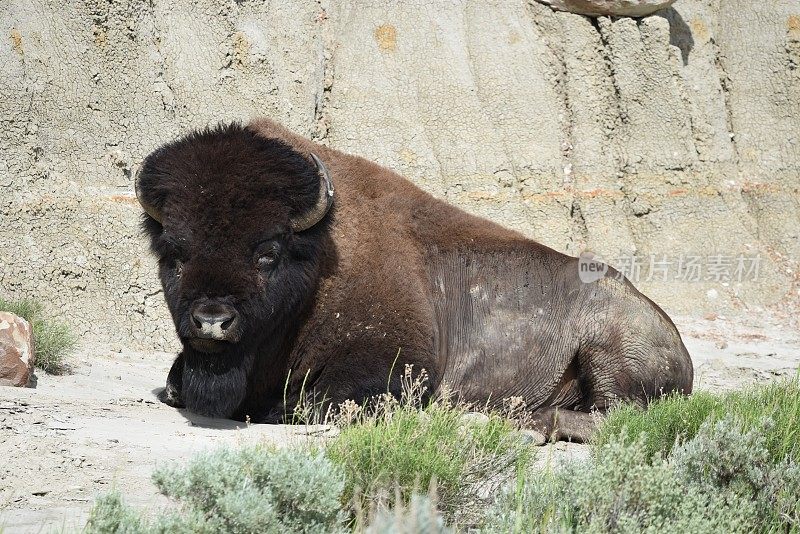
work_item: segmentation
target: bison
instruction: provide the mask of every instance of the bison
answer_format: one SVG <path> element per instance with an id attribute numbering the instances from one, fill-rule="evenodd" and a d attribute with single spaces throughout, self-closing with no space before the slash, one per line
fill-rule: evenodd
<path id="1" fill-rule="evenodd" d="M 146 158 L 136 178 L 136 195 L 144 210 L 143 226 L 157 260 L 165 297 L 183 348 L 171 367 L 161 401 L 199 414 L 260 422 L 277 422 L 310 392 L 334 407 L 348 398 L 360 402 L 387 391 L 399 396 L 404 364 L 427 370 L 431 392 L 447 383 L 466 402 L 487 403 L 510 397 L 523 397 L 536 425 L 553 439 L 587 440 L 594 424 L 593 409 L 601 412 L 618 399 L 644 405 L 664 392 L 691 392 L 694 368 L 677 329 L 668 316 L 615 270 L 607 267 L 592 281 L 581 280 L 578 258 L 567 256 L 503 227 L 463 211 L 429 195 L 398 174 L 369 161 L 312 142 L 265 118 L 244 125 L 237 123 L 196 131 L 157 149 Z"/>

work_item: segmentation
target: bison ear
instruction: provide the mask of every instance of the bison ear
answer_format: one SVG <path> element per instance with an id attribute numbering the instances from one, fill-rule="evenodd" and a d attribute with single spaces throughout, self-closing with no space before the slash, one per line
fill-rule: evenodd
<path id="1" fill-rule="evenodd" d="M 310 153 L 311 158 L 315 164 L 320 177 L 319 184 L 319 191 L 315 206 L 305 214 L 291 219 L 290 222 L 291 227 L 294 232 L 301 232 L 312 227 L 322 220 L 333 205 L 334 193 L 334 189 L 330 175 L 327 169 L 320 158 L 315 153 Z"/>
<path id="2" fill-rule="evenodd" d="M 159 223 L 162 224 L 162 219 L 160 211 L 154 206 L 146 201 L 142 193 L 141 179 L 142 175 L 142 169 L 140 168 L 136 175 L 135 182 L 135 190 L 136 196 L 140 204 L 147 214 Z"/>

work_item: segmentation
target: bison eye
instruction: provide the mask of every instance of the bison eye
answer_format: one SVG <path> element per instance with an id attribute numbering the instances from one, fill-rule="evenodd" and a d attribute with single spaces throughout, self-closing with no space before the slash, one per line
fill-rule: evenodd
<path id="1" fill-rule="evenodd" d="M 176 260 L 175 263 L 175 274 L 178 278 L 182 275 L 183 268 L 183 264 L 180 260 Z"/>
<path id="2" fill-rule="evenodd" d="M 268 269 L 274 267 L 279 261 L 281 254 L 281 243 L 276 240 L 270 240 L 261 243 L 256 249 L 255 254 L 255 261 L 259 269 Z"/>
<path id="3" fill-rule="evenodd" d="M 279 258 L 280 249 L 275 243 L 274 245 L 261 251 L 258 256 L 257 261 L 259 268 L 266 268 L 274 266 L 277 262 Z"/>
<path id="4" fill-rule="evenodd" d="M 271 266 L 275 264 L 278 258 L 277 251 L 272 252 L 268 252 L 261 255 L 258 259 L 258 263 L 259 267 L 267 267 Z"/>

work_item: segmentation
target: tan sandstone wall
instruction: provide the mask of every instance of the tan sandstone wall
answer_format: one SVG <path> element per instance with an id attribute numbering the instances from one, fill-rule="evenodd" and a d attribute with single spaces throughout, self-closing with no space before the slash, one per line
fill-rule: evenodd
<path id="1" fill-rule="evenodd" d="M 392 167 L 437 196 L 518 229 L 552 247 L 575 255 L 587 247 L 610 261 L 635 254 L 646 264 L 639 287 L 669 310 L 686 313 L 751 311 L 797 303 L 800 227 L 800 0 L 679 0 L 673 8 L 643 19 L 595 19 L 554 11 L 534 1 L 416 1 L 102 0 L 4 0 L 0 5 L 0 296 L 39 298 L 90 337 L 157 348 L 174 344 L 171 324 L 138 225 L 139 209 L 132 197 L 132 176 L 147 152 L 189 128 L 223 120 L 268 115 L 309 136 Z M 676 281 L 678 259 L 710 255 L 761 257 L 758 280 Z M 647 280 L 646 263 L 652 253 L 671 262 L 667 280 Z"/>

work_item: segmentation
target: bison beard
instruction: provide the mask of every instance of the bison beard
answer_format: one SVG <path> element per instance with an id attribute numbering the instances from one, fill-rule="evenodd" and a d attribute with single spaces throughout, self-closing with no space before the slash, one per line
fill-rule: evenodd
<path id="1" fill-rule="evenodd" d="M 523 397 L 536 427 L 552 439 L 587 440 L 596 422 L 594 415 L 620 399 L 643 406 L 662 393 L 691 391 L 694 367 L 671 318 L 611 267 L 589 283 L 579 278 L 579 259 L 560 253 L 491 222 L 472 216 L 431 196 L 388 169 L 311 142 L 264 118 L 245 126 L 235 124 L 196 132 L 160 148 L 146 158 L 136 180 L 137 196 L 145 212 L 144 227 L 160 265 L 160 281 L 185 351 L 174 362 L 161 400 L 199 414 L 276 423 L 303 398 L 324 398 L 331 404 L 385 393 L 400 394 L 400 375 L 407 364 L 428 371 L 431 395 L 445 383 L 466 401 L 482 405 L 513 397 Z"/>
<path id="2" fill-rule="evenodd" d="M 246 394 L 248 377 L 253 364 L 253 357 L 252 353 L 230 357 L 216 355 L 212 356 L 186 351 L 184 355 L 184 362 L 182 378 L 182 397 L 185 407 L 193 413 L 211 417 L 230 417 L 242 403 Z"/>

